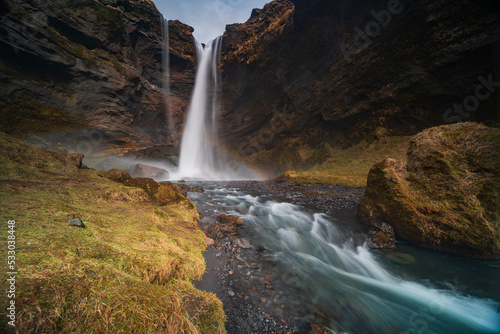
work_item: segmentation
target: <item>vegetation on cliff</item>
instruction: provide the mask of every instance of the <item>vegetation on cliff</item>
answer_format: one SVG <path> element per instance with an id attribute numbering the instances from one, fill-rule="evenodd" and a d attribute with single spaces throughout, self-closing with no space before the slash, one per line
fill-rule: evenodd
<path id="1" fill-rule="evenodd" d="M 425 247 L 470 257 L 485 258 L 500 258 L 500 130 L 469 122 L 431 128 L 422 132 L 414 137 L 408 150 L 406 161 L 387 159 L 373 166 L 368 176 L 367 188 L 357 207 L 357 214 L 367 222 L 374 225 L 387 223 L 394 227 L 396 236 L 415 244 Z"/>
<path id="2" fill-rule="evenodd" d="M 63 332 L 136 333 L 156 332 L 171 333 L 224 333 L 225 318 L 221 302 L 212 294 L 196 290 L 190 282 L 201 277 L 206 267 L 201 253 L 205 250 L 204 234 L 197 228 L 198 214 L 193 204 L 166 184 L 160 185 L 152 180 L 131 178 L 126 172 L 105 172 L 89 169 L 81 169 L 65 163 L 61 155 L 34 149 L 18 140 L 0 133 L 0 175 L 1 235 L 7 235 L 7 220 L 16 220 L 16 267 L 18 271 L 16 290 L 17 329 L 21 332 L 59 333 Z M 80 219 L 87 225 L 84 229 L 68 226 L 69 219 Z M 7 329 L 6 317 L 2 316 L 0 327 Z M 0 306 L 5 310 L 8 301 L 2 297 Z M 5 270 L 2 274 L 2 287 L 6 285 Z"/>

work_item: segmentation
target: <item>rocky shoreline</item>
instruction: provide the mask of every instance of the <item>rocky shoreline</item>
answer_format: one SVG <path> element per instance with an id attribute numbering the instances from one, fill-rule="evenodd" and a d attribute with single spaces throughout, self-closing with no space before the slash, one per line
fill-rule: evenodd
<path id="1" fill-rule="evenodd" d="M 236 236 L 226 235 L 222 238 L 216 239 L 214 244 L 209 246 L 204 254 L 207 270 L 201 281 L 196 284 L 198 289 L 214 293 L 223 302 L 227 320 L 226 328 L 229 333 L 326 333 L 302 305 L 293 305 L 293 298 L 289 298 L 293 291 L 288 291 L 280 286 L 280 282 L 274 280 L 270 266 L 272 266 L 264 253 L 254 247 L 245 249 L 237 246 Z M 318 212 L 353 211 L 364 190 L 363 188 L 352 188 L 322 184 L 297 184 L 286 182 L 233 181 L 223 184 L 229 188 L 237 188 L 251 194 L 266 194 L 283 201 L 309 207 Z M 218 221 L 217 203 L 202 203 L 198 192 L 190 192 L 188 197 L 196 204 L 202 218 L 199 223 L 199 227 L 206 231 Z"/>

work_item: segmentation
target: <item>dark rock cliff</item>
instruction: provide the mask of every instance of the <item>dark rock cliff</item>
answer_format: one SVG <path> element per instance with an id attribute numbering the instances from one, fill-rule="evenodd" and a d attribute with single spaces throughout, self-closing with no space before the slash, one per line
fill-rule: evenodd
<path id="1" fill-rule="evenodd" d="M 363 140 L 371 141 L 390 136 L 411 135 L 431 126 L 459 121 L 472 120 L 493 124 L 498 121 L 499 87 L 488 82 L 500 80 L 496 74 L 498 62 L 499 11 L 494 1 L 408 1 L 384 0 L 328 1 L 276 0 L 259 10 L 254 10 L 247 23 L 227 26 L 222 49 L 223 89 L 222 133 L 229 149 L 255 165 L 265 166 L 276 173 L 286 168 L 303 169 L 320 162 L 330 147 L 346 147 Z"/>
<path id="2" fill-rule="evenodd" d="M 53 146 L 56 142 L 61 150 L 78 150 L 90 155 L 103 152 L 155 155 L 175 154 L 180 141 L 179 130 L 184 119 L 191 89 L 194 82 L 195 52 L 191 28 L 177 21 L 169 21 L 171 72 L 170 104 L 173 116 L 169 129 L 166 105 L 162 55 L 165 42 L 162 16 L 150 0 L 62 0 L 40 1 L 0 0 L 0 74 L 1 78 L 0 103 L 0 130 L 45 146 Z"/>

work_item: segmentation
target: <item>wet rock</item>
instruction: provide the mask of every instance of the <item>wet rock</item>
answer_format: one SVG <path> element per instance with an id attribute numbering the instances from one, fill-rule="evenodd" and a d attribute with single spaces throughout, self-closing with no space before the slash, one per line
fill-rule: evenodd
<path id="1" fill-rule="evenodd" d="M 232 244 L 240 248 L 247 249 L 252 247 L 248 240 L 247 240 L 243 238 L 238 238 L 240 239 L 235 239 Z"/>
<path id="2" fill-rule="evenodd" d="M 244 220 L 236 216 L 232 215 L 230 215 L 222 214 L 217 217 L 217 220 L 219 223 L 226 224 L 242 225 Z"/>
<path id="3" fill-rule="evenodd" d="M 83 220 L 77 219 L 73 219 L 69 220 L 69 226 L 73 226 L 82 228 L 86 228 L 85 224 L 81 221 Z"/>
<path id="4" fill-rule="evenodd" d="M 176 185 L 177 189 L 178 192 L 184 195 L 187 195 L 187 192 L 191 191 L 191 187 L 183 183 Z"/>
<path id="5" fill-rule="evenodd" d="M 200 193 L 204 192 L 204 188 L 201 186 L 194 186 L 196 187 L 192 187 L 190 191 L 193 192 L 200 192 Z"/>
<path id="6" fill-rule="evenodd" d="M 394 230 L 389 224 L 385 223 L 374 223 L 374 227 L 368 232 L 368 246 L 372 248 L 385 249 L 396 249 Z"/>
<path id="7" fill-rule="evenodd" d="M 314 334 L 325 334 L 329 332 L 325 330 L 324 330 L 318 325 L 314 323 L 311 323 L 311 328 Z"/>
<path id="8" fill-rule="evenodd" d="M 238 232 L 238 230 L 236 226 L 232 224 L 225 224 L 218 223 L 211 225 L 207 230 L 207 235 L 212 238 L 218 240 L 232 235 L 236 235 Z"/>
<path id="9" fill-rule="evenodd" d="M 159 168 L 142 164 L 137 164 L 132 174 L 133 177 L 142 178 L 164 179 L 168 178 L 169 174 L 167 170 L 162 168 Z"/>

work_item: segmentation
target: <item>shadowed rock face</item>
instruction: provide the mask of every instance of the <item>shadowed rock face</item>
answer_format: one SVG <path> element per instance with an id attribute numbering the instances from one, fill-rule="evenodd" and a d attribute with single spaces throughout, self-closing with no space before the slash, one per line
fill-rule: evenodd
<path id="1" fill-rule="evenodd" d="M 58 149 L 86 151 L 86 156 L 104 150 L 123 153 L 157 147 L 159 151 L 175 151 L 180 141 L 179 131 L 185 115 L 190 91 L 194 82 L 195 50 L 192 40 L 192 28 L 177 21 L 169 21 L 170 45 L 170 56 L 172 63 L 170 97 L 174 132 L 167 131 L 167 123 L 162 58 L 164 44 L 162 18 L 152 1 L 131 1 L 63 0 L 36 1 L 0 0 L 1 15 L 0 64 L 1 88 L 0 92 L 1 130 L 25 139 L 31 139 L 40 145 L 53 147 L 54 143 L 60 143 Z"/>
<path id="2" fill-rule="evenodd" d="M 395 135 L 413 135 L 426 128 L 461 119 L 493 122 L 498 119 L 498 88 L 467 117 L 461 116 L 454 112 L 444 115 L 455 103 L 462 104 L 465 98 L 474 94 L 481 75 L 487 80 L 490 73 L 498 82 L 500 77 L 494 74 L 497 56 L 495 45 L 499 30 L 499 14 L 493 1 L 482 2 L 441 0 L 437 1 L 338 1 L 320 0 L 316 1 L 278 0 L 266 5 L 263 10 L 254 10 L 248 22 L 227 26 L 222 49 L 223 74 L 221 134 L 230 148 L 241 156 L 277 172 L 282 171 L 286 161 L 294 161 L 291 168 L 302 169 L 318 162 L 312 158 L 317 154 L 300 155 L 300 151 L 308 149 L 321 155 L 327 151 L 324 142 L 334 147 L 348 146 L 363 140 L 369 141 Z"/>
<path id="3" fill-rule="evenodd" d="M 374 226 L 387 223 L 393 227 L 396 233 L 396 237 L 424 247 L 461 255 L 480 258 L 500 258 L 500 203 L 500 131 L 474 123 L 468 122 L 431 128 L 415 136 L 408 151 L 407 161 L 387 159 L 373 166 L 368 176 L 367 188 L 357 207 L 357 214 L 366 222 Z"/>

